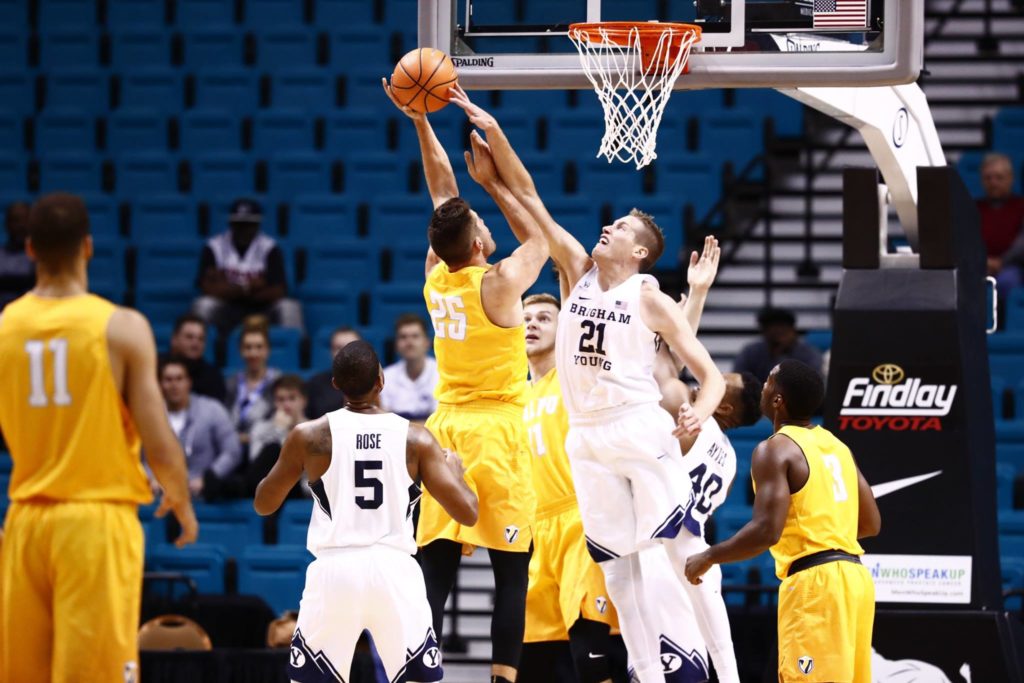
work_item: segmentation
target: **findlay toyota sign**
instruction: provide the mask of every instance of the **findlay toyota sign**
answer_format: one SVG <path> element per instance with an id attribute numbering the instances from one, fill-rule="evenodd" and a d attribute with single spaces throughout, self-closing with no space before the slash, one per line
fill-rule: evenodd
<path id="1" fill-rule="evenodd" d="M 904 367 L 891 363 L 884 363 L 875 367 L 868 373 L 854 373 L 846 385 L 838 420 L 839 430 L 874 431 L 942 431 L 951 413 L 957 393 L 957 384 L 937 382 L 942 378 L 933 376 L 941 373 L 933 372 L 917 374 L 905 371 Z"/>

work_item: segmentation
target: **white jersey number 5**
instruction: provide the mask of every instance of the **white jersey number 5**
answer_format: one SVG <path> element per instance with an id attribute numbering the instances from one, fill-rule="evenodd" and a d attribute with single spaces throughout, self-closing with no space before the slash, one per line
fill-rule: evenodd
<path id="1" fill-rule="evenodd" d="M 433 307 L 430 311 L 432 322 L 436 337 L 447 338 L 460 341 L 465 339 L 466 334 L 467 320 L 464 310 L 464 304 L 461 296 L 444 296 L 432 290 L 430 296 Z"/>

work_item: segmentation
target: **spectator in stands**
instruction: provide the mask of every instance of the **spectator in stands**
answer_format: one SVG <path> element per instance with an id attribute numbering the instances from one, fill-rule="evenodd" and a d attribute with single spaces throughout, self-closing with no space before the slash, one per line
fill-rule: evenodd
<path id="1" fill-rule="evenodd" d="M 799 360 L 821 372 L 822 368 L 821 352 L 801 339 L 796 329 L 796 317 L 790 310 L 765 307 L 758 315 L 758 323 L 762 336 L 762 340 L 751 342 L 742 348 L 734 363 L 733 371 L 738 373 L 750 372 L 761 381 L 765 381 L 774 366 L 786 358 Z"/>
<path id="2" fill-rule="evenodd" d="M 305 384 L 301 377 L 294 375 L 283 375 L 273 382 L 271 393 L 273 399 L 274 411 L 273 415 L 254 424 L 251 431 L 250 444 L 250 460 L 255 460 L 268 445 L 275 445 L 279 448 L 285 438 L 298 423 L 306 420 L 305 413 L 307 405 L 307 398 Z"/>
<path id="3" fill-rule="evenodd" d="M 430 342 L 426 324 L 422 317 L 414 313 L 400 315 L 395 324 L 395 348 L 400 360 L 384 369 L 385 383 L 381 398 L 382 408 L 396 413 L 410 420 L 422 422 L 436 410 L 434 391 L 438 378 L 437 363 L 428 353 Z"/>
<path id="4" fill-rule="evenodd" d="M 332 381 L 332 371 L 329 369 L 311 376 L 307 382 L 306 391 L 308 399 L 306 414 L 309 419 L 315 419 L 329 412 L 340 409 L 344 406 L 344 396 L 341 391 L 334 387 Z M 340 326 L 333 331 L 330 344 L 332 360 L 338 352 L 350 343 L 362 339 L 359 332 L 349 326 Z"/>
<path id="5" fill-rule="evenodd" d="M 1001 302 L 1006 296 L 1012 288 L 1019 286 L 1024 278 L 1024 198 L 1013 193 L 1014 175 L 1011 161 L 1005 154 L 991 153 L 984 157 L 981 167 L 981 179 L 985 196 L 977 200 L 983 240 L 987 251 L 987 263 L 989 275 L 996 277 Z"/>
<path id="6" fill-rule="evenodd" d="M 248 446 L 250 438 L 251 429 L 254 424 L 270 415 L 273 407 L 271 389 L 274 382 L 281 374 L 280 370 L 268 366 L 270 351 L 270 341 L 266 321 L 257 315 L 245 322 L 239 341 L 240 352 L 245 365 L 243 369 L 227 380 L 227 403 L 231 411 L 231 416 L 242 443 Z"/>
<path id="7" fill-rule="evenodd" d="M 224 404 L 226 397 L 226 387 L 223 376 L 215 366 L 205 360 L 207 330 L 205 322 L 196 315 L 189 313 L 181 316 L 176 320 L 170 341 L 168 353 L 162 354 L 160 360 L 175 357 L 187 362 L 192 384 L 193 393 L 213 398 Z"/>
<path id="8" fill-rule="evenodd" d="M 6 242 L 0 253 L 0 308 L 29 291 L 35 284 L 35 269 L 25 250 L 25 244 L 28 233 L 28 221 L 30 206 L 27 202 L 12 202 L 7 208 L 5 218 Z"/>
<path id="9" fill-rule="evenodd" d="M 159 368 L 159 379 L 171 426 L 185 452 L 189 477 L 189 488 L 193 496 L 201 496 L 210 485 L 211 480 L 222 481 L 232 474 L 242 460 L 241 447 L 231 419 L 224 406 L 219 401 L 193 393 L 187 360 L 172 357 L 161 361 Z M 151 485 L 156 486 L 154 479 Z"/>
<path id="10" fill-rule="evenodd" d="M 229 218 L 229 230 L 210 239 L 202 251 L 197 283 L 203 295 L 195 300 L 193 310 L 200 317 L 226 334 L 248 315 L 261 314 L 268 316 L 273 323 L 302 330 L 302 313 L 298 301 L 286 297 L 287 287 L 284 254 L 273 238 L 261 232 L 262 210 L 257 202 L 247 199 L 239 199 L 233 203 Z"/>

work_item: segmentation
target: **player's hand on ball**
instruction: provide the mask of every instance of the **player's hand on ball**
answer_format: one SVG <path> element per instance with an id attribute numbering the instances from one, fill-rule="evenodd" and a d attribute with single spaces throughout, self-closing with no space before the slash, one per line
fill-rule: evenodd
<path id="1" fill-rule="evenodd" d="M 401 104 L 397 99 L 387 79 L 382 77 L 382 85 L 388 97 L 396 107 L 411 119 L 415 120 L 425 120 L 426 114 L 417 112 L 406 106 Z"/>
<path id="2" fill-rule="evenodd" d="M 687 579 L 691 584 L 698 585 L 702 583 L 701 577 L 711 568 L 712 564 L 705 551 L 686 558 L 685 575 Z"/>
<path id="3" fill-rule="evenodd" d="M 718 240 L 713 236 L 709 235 L 705 239 L 702 253 L 692 252 L 687 273 L 687 279 L 691 292 L 694 288 L 706 290 L 710 288 L 717 274 L 718 267 L 721 251 Z"/>
<path id="4" fill-rule="evenodd" d="M 499 127 L 494 117 L 477 105 L 470 101 L 469 97 L 460 85 L 456 84 L 450 91 L 450 102 L 455 104 L 464 110 L 471 123 L 475 126 L 486 131 L 490 129 Z"/>
<path id="5" fill-rule="evenodd" d="M 684 402 L 680 407 L 677 422 L 677 426 L 673 431 L 673 435 L 679 438 L 685 436 L 692 436 L 700 432 L 701 425 L 699 417 L 690 403 Z"/>
<path id="6" fill-rule="evenodd" d="M 464 152 L 467 167 L 471 177 L 479 184 L 485 187 L 498 181 L 499 176 L 489 147 L 477 132 L 473 131 L 470 136 L 472 154 L 468 151 Z"/>

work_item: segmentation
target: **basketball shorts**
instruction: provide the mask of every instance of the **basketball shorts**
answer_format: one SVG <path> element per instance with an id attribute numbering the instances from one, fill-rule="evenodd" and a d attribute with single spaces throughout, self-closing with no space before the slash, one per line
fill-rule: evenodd
<path id="1" fill-rule="evenodd" d="M 422 683 L 442 680 L 441 656 L 432 627 L 432 619 L 421 570 L 413 557 L 395 549 L 378 546 L 321 551 L 318 558 L 309 565 L 289 657 L 289 678 L 296 683 L 318 683 L 347 680 L 357 642 L 364 631 L 368 632 L 389 680 L 395 683 Z"/>
<path id="2" fill-rule="evenodd" d="M 142 587 L 144 538 L 135 503 L 71 502 L 13 503 L 7 512 L 0 558 L 0 681 L 66 681 L 106 683 L 113 681 L 135 683 L 139 680 L 137 637 Z"/>
<path id="3" fill-rule="evenodd" d="M 636 406 L 571 417 L 566 445 L 576 489 L 588 550 L 595 561 L 599 562 L 628 555 L 660 539 L 674 538 L 681 528 L 692 485 L 683 464 L 679 443 L 672 434 L 674 423 L 668 413 L 655 404 Z"/>
<path id="4" fill-rule="evenodd" d="M 557 514 L 535 522 L 533 529 L 534 549 L 529 568 L 529 583 L 526 604 L 526 621 L 524 643 L 568 640 L 568 630 L 581 618 L 609 625 L 614 632 L 618 630 L 617 616 L 607 594 L 603 573 L 587 552 L 580 513 L 574 499 L 570 498 L 568 508 Z"/>
<path id="5" fill-rule="evenodd" d="M 467 483 L 479 497 L 479 516 L 475 527 L 466 527 L 455 522 L 426 490 L 423 494 L 416 542 L 422 547 L 435 540 L 444 539 L 462 543 L 467 555 L 477 546 L 512 552 L 528 552 L 532 541 L 531 530 L 536 508 L 536 500 L 532 479 L 532 460 L 522 415 L 522 407 L 498 401 L 479 401 L 469 404 L 443 405 L 428 419 L 426 426 L 443 448 L 452 449 L 461 456 L 465 469 Z"/>
<path id="6" fill-rule="evenodd" d="M 783 682 L 798 681 L 805 683 L 829 682 L 842 683 L 871 683 L 871 645 L 875 606 L 875 590 L 869 571 L 863 565 L 842 561 L 837 561 L 809 568 L 785 578 L 779 587 L 778 621 L 779 655 L 779 680 Z"/>

